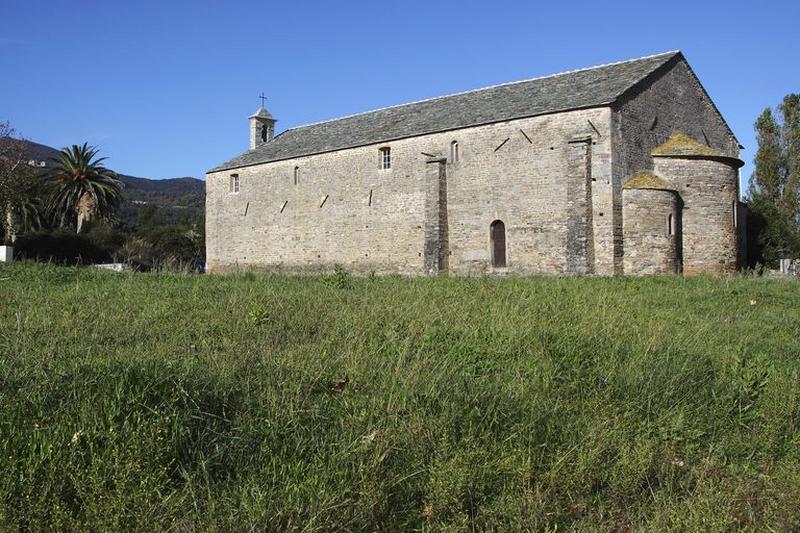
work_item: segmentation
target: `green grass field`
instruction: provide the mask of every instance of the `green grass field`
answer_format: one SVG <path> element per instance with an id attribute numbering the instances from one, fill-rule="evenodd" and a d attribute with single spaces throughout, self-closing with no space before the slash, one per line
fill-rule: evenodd
<path id="1" fill-rule="evenodd" d="M 346 531 L 374 530 L 715 531 L 737 529 L 798 530 L 800 518 L 800 284 L 751 278 L 562 279 L 558 278 L 352 278 L 346 274 L 301 278 L 248 274 L 228 277 L 105 273 L 93 270 L 18 264 L 0 267 L 0 528 L 5 530 Z"/>

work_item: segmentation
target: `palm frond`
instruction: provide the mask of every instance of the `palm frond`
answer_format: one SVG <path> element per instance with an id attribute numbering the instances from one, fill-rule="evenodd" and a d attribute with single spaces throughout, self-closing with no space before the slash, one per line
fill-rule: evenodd
<path id="1" fill-rule="evenodd" d="M 54 219 L 60 221 L 62 226 L 66 218 L 73 219 L 81 208 L 86 209 L 86 203 L 79 205 L 86 194 L 92 199 L 92 214 L 101 217 L 109 216 L 120 203 L 122 183 L 114 172 L 102 165 L 106 157 L 98 158 L 98 148 L 85 144 L 63 148 L 54 160 L 55 164 L 52 171 L 44 177 L 52 187 L 54 191 L 49 203 L 49 209 Z"/>

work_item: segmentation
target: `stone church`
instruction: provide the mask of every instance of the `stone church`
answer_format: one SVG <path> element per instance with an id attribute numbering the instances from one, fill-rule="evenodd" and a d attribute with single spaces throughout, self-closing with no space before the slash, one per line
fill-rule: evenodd
<path id="1" fill-rule="evenodd" d="M 444 96 L 293 128 L 275 135 L 275 118 L 263 107 L 250 117 L 250 150 L 210 170 L 206 178 L 207 270 L 212 273 L 247 267 L 297 273 L 330 271 L 338 264 L 354 272 L 418 274 L 456 273 L 572 274 L 576 275 L 732 273 L 736 271 L 740 220 L 738 141 L 681 53 L 672 52 Z"/>

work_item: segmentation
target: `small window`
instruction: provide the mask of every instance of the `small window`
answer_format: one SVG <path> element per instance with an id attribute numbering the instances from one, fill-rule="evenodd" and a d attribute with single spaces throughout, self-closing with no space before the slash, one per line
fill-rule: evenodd
<path id="1" fill-rule="evenodd" d="M 229 192 L 232 193 L 238 193 L 239 191 L 240 186 L 239 175 L 237 174 L 232 174 L 231 176 L 230 174 Z"/>
<path id="2" fill-rule="evenodd" d="M 294 185 L 297 185 L 299 180 L 299 167 L 295 165 L 293 173 Z"/>
<path id="3" fill-rule="evenodd" d="M 451 144 L 451 163 L 455 163 L 459 161 L 459 146 L 458 141 L 452 141 Z"/>
<path id="4" fill-rule="evenodd" d="M 261 141 L 265 143 L 268 139 L 268 128 L 267 124 L 263 124 L 261 128 Z"/>
<path id="5" fill-rule="evenodd" d="M 385 170 L 391 168 L 391 149 L 388 147 L 384 147 L 379 150 L 380 156 L 380 169 Z"/>
<path id="6" fill-rule="evenodd" d="M 673 214 L 669 214 L 668 217 L 668 235 L 673 236 L 675 233 L 674 218 Z"/>

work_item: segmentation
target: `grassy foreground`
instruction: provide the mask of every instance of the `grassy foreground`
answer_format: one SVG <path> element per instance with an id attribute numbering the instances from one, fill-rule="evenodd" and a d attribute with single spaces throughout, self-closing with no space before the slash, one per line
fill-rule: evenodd
<path id="1" fill-rule="evenodd" d="M 800 284 L 756 279 L 352 278 L 346 275 L 306 278 L 253 275 L 220 277 L 126 274 L 20 264 L 0 267 L 0 527 L 4 530 L 433 530 L 663 530 L 800 529 Z"/>

